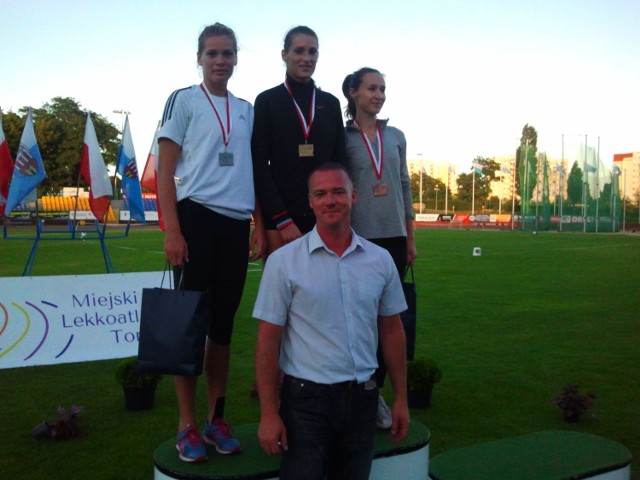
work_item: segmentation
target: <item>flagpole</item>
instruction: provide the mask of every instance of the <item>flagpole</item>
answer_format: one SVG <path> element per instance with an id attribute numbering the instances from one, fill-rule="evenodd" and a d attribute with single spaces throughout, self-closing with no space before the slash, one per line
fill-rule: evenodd
<path id="1" fill-rule="evenodd" d="M 623 226 L 622 231 L 625 232 L 626 230 L 626 185 L 627 187 L 626 180 L 626 173 L 627 169 L 625 167 L 623 175 L 623 185 L 624 183 L 623 192 Z"/>
<path id="2" fill-rule="evenodd" d="M 517 161 L 516 163 L 516 158 L 514 158 L 513 162 L 512 187 L 512 203 L 511 224 L 511 229 L 513 232 L 514 228 L 515 206 L 515 189 L 516 167 Z"/>
<path id="3" fill-rule="evenodd" d="M 536 208 L 535 231 L 539 230 L 539 203 L 540 199 L 539 186 L 540 181 L 539 180 L 539 175 L 540 161 L 541 155 L 537 155 L 540 157 L 536 163 L 536 171 L 535 175 L 536 185 Z"/>
<path id="4" fill-rule="evenodd" d="M 78 220 L 77 219 L 78 206 L 79 202 L 79 196 L 80 180 L 81 174 L 80 169 L 78 172 L 76 188 L 75 202 L 74 209 L 74 222 L 71 224 L 73 225 L 72 232 L 72 239 L 75 238 L 75 234 Z"/>
<path id="5" fill-rule="evenodd" d="M 445 187 L 445 214 L 448 214 L 448 186 L 450 179 L 450 165 L 451 164 L 447 163 L 447 181 Z M 640 207 L 639 210 L 640 212 Z"/>
<path id="6" fill-rule="evenodd" d="M 596 169 L 596 196 L 597 194 L 596 201 L 596 216 L 595 220 L 596 224 L 596 233 L 598 233 L 599 225 L 599 199 L 600 195 L 599 186 L 599 158 L 600 142 L 600 138 L 598 135 L 597 140 L 597 150 L 595 159 Z"/>
<path id="7" fill-rule="evenodd" d="M 528 158 L 529 144 L 529 140 L 527 137 L 526 142 L 524 165 L 525 171 L 525 182 L 524 195 L 522 195 L 521 202 L 524 205 L 521 205 L 522 218 L 521 219 L 521 230 L 526 230 L 526 220 L 528 216 L 530 203 L 530 195 L 528 187 L 529 185 L 529 165 Z"/>
<path id="8" fill-rule="evenodd" d="M 561 139 L 562 147 L 561 145 L 562 152 L 561 157 L 561 171 L 559 171 L 558 190 L 560 199 L 560 208 L 559 215 L 560 213 L 559 226 L 559 231 L 562 232 L 563 216 L 563 193 L 561 188 L 561 184 L 564 180 L 564 176 L 563 173 L 565 173 L 564 166 L 565 165 L 564 158 L 564 152 L 565 154 L 564 145 L 564 134 L 563 133 Z"/>
<path id="9" fill-rule="evenodd" d="M 472 167 L 473 172 L 472 183 L 472 215 L 475 215 L 475 166 Z"/>
<path id="10" fill-rule="evenodd" d="M 585 135 L 584 155 L 583 164 L 583 186 L 582 190 L 583 212 L 583 233 L 587 232 L 586 231 L 587 217 L 587 197 L 586 193 L 587 181 L 588 173 L 586 169 L 587 145 L 588 140 L 587 139 L 587 135 Z"/>
<path id="11" fill-rule="evenodd" d="M 112 111 L 112 113 L 121 114 L 121 128 L 120 132 L 121 138 L 121 143 L 123 138 L 124 130 L 125 118 L 132 112 L 121 109 L 117 109 Z M 116 181 L 117 180 L 118 164 L 118 159 L 116 159 L 116 167 L 114 172 L 113 193 L 114 199 L 118 199 L 118 193 Z"/>
<path id="12" fill-rule="evenodd" d="M 419 188 L 419 201 L 420 205 L 419 209 L 419 213 L 422 214 L 422 210 L 423 206 L 422 202 L 423 190 L 423 169 L 424 171 L 423 163 L 422 154 L 418 152 L 418 156 L 420 157 L 420 167 Z"/>

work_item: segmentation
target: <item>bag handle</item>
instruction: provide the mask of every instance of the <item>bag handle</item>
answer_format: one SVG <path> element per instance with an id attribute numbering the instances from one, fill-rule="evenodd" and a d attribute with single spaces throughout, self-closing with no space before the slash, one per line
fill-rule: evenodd
<path id="1" fill-rule="evenodd" d="M 406 282 L 408 272 L 409 273 L 410 271 L 411 277 L 411 282 L 409 283 L 415 284 L 414 274 L 413 265 L 411 264 L 406 266 L 402 282 Z"/>
<path id="2" fill-rule="evenodd" d="M 164 284 L 165 276 L 170 269 L 173 272 L 173 268 L 167 259 L 165 266 L 161 282 L 161 289 Z M 181 291 L 182 287 L 185 266 L 184 262 L 181 267 L 179 281 L 176 289 Z M 173 289 L 172 281 L 173 275 L 172 273 L 169 277 L 169 289 Z"/>

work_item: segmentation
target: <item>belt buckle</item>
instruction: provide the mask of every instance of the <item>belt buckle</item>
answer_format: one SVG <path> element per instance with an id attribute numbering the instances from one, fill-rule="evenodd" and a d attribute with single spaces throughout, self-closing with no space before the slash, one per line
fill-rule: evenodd
<path id="1" fill-rule="evenodd" d="M 364 389 L 365 391 L 369 391 L 374 390 L 377 386 L 377 385 L 375 381 L 376 380 L 370 379 L 364 383 Z"/>

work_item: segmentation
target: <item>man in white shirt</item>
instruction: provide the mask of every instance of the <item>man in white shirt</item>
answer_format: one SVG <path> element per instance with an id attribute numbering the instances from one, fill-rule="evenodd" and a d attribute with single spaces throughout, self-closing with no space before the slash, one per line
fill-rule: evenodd
<path id="1" fill-rule="evenodd" d="M 256 361 L 257 384 L 261 406 L 261 418 L 258 435 L 262 447 L 269 454 L 282 453 L 280 476 L 281 480 L 302 479 L 368 479 L 373 455 L 378 399 L 377 385 L 371 378 L 377 368 L 376 349 L 380 339 L 395 398 L 392 408 L 391 440 L 400 441 L 406 436 L 410 424 L 406 396 L 406 343 L 399 313 L 407 308 L 395 266 L 388 252 L 356 235 L 350 227 L 350 213 L 357 196 L 347 172 L 341 164 L 327 163 L 316 169 L 309 178 L 309 201 L 317 220 L 316 227 L 309 233 L 274 252 L 266 263 L 253 315 L 259 322 Z M 278 389 L 280 370 L 284 373 L 282 388 Z"/>

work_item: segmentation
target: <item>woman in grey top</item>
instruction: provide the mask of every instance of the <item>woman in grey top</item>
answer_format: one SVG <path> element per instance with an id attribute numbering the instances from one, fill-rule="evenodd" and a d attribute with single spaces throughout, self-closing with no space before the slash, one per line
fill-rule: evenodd
<path id="1" fill-rule="evenodd" d="M 384 78 L 378 70 L 365 67 L 347 76 L 343 82 L 342 89 L 348 103 L 345 114 L 348 118 L 345 131 L 346 143 L 346 164 L 358 194 L 358 201 L 352 206 L 351 225 L 357 234 L 388 250 L 393 259 L 402 280 L 406 266 L 412 264 L 417 256 L 414 238 L 414 219 L 409 177 L 406 159 L 406 139 L 401 130 L 388 125 L 388 120 L 379 120 L 377 116 L 383 107 L 386 97 L 386 87 Z M 378 427 L 389 428 L 391 424 L 391 415 L 382 397 L 379 397 Z M 386 373 L 382 355 L 378 355 L 379 366 L 376 376 L 378 386 L 382 387 Z"/>

